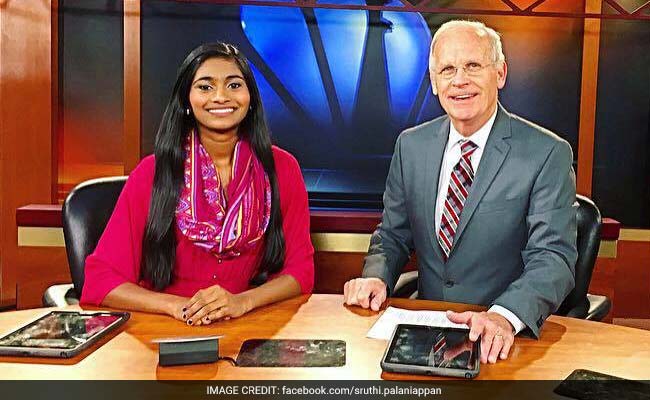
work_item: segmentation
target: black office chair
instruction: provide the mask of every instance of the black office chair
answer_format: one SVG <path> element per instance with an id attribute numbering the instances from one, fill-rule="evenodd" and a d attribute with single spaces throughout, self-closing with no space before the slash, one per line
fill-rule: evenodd
<path id="1" fill-rule="evenodd" d="M 62 209 L 63 231 L 72 284 L 55 285 L 48 288 L 43 296 L 43 305 L 48 306 L 62 306 L 78 303 L 84 281 L 85 258 L 93 252 L 109 220 L 127 178 L 126 176 L 118 176 L 96 179 L 84 182 L 75 187 L 66 199 Z"/>
<path id="2" fill-rule="evenodd" d="M 611 301 L 605 296 L 587 294 L 600 245 L 601 229 L 601 214 L 594 202 L 585 196 L 577 195 L 576 199 L 578 203 L 577 216 L 577 244 L 578 256 L 575 269 L 575 287 L 564 300 L 555 314 L 583 319 L 600 321 L 608 314 L 611 308 Z"/>
<path id="3" fill-rule="evenodd" d="M 601 216 L 599 209 L 589 198 L 578 194 L 575 199 L 578 203 L 577 216 L 577 243 L 578 257 L 575 270 L 575 287 L 563 302 L 555 314 L 583 319 L 600 321 L 608 314 L 611 307 L 611 301 L 605 296 L 587 294 L 600 244 Z M 417 271 L 412 271 L 401 274 L 393 293 L 393 297 L 417 298 Z"/>

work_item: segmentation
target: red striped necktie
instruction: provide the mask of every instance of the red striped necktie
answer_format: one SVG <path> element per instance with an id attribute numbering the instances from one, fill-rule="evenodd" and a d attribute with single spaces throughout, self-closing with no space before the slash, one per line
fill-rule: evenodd
<path id="1" fill-rule="evenodd" d="M 454 238 L 460 219 L 461 214 L 471 186 L 474 178 L 474 171 L 471 164 L 470 158 L 478 146 L 471 141 L 461 140 L 461 156 L 459 161 L 454 167 L 452 171 L 440 224 L 440 229 L 438 233 L 437 238 L 442 250 L 445 261 L 448 259 L 453 243 Z"/>
<path id="2" fill-rule="evenodd" d="M 433 360 L 429 359 L 429 365 L 437 367 L 445 367 L 448 363 L 444 358 L 445 351 L 447 350 L 446 341 L 446 335 L 441 332 L 436 337 L 432 350 L 433 356 Z"/>

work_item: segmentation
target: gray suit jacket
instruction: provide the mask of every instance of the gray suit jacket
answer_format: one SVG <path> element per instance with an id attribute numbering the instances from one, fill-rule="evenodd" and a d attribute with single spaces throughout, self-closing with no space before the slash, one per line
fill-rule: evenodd
<path id="1" fill-rule="evenodd" d="M 450 120 L 446 115 L 402 132 L 397 140 L 386 184 L 382 221 L 372 237 L 363 272 L 363 277 L 378 277 L 386 282 L 390 294 L 413 248 L 416 252 L 419 272 L 418 289 L 420 298 L 491 306 L 497 304 L 513 312 L 537 337 L 544 320 L 555 311 L 574 286 L 574 270 L 577 257 L 576 240 L 575 175 L 572 168 L 572 152 L 569 144 L 551 132 L 509 113 L 500 105 L 462 214 L 449 258 L 445 263 L 436 237 L 434 217 L 440 168 L 448 137 Z"/>

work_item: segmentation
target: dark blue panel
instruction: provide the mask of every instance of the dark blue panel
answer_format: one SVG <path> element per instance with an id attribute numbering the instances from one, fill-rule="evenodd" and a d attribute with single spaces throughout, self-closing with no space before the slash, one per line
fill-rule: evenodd
<path id="1" fill-rule="evenodd" d="M 303 108 L 307 110 L 311 117 L 323 124 L 327 124 L 331 121 L 331 117 L 313 47 L 302 11 L 297 8 L 254 6 L 241 6 L 241 24 L 247 38 L 268 66 Z"/>
<path id="2" fill-rule="evenodd" d="M 401 125 L 406 123 L 411 109 L 414 105 L 420 84 L 428 69 L 428 63 L 429 43 L 431 39 L 431 34 L 425 21 L 419 13 L 390 12 L 383 12 L 382 17 L 391 23 L 392 28 L 385 36 L 386 55 L 390 102 L 393 119 Z M 389 6 L 403 5 L 398 0 L 394 0 Z"/>
<path id="3" fill-rule="evenodd" d="M 266 116 L 270 126 L 283 126 L 284 124 L 293 125 L 297 123 L 292 113 L 290 113 L 285 104 L 258 69 L 251 62 L 251 68 L 252 70 L 263 101 L 263 105 L 266 112 Z M 269 110 L 273 110 L 270 113 Z"/>
<path id="4" fill-rule="evenodd" d="M 366 43 L 367 25 L 367 12 L 362 10 L 347 10 L 315 9 L 314 12 L 318 22 L 318 26 L 323 42 L 329 67 L 334 83 L 337 96 L 345 121 L 349 123 L 354 110 L 361 73 L 362 58 Z M 354 4 L 354 1 L 346 0 L 339 3 Z"/>
<path id="5" fill-rule="evenodd" d="M 593 178 L 593 197 L 603 215 L 617 219 L 626 227 L 650 229 L 650 39 L 650 24 L 645 21 L 602 21 L 601 32 L 594 159 Z"/>

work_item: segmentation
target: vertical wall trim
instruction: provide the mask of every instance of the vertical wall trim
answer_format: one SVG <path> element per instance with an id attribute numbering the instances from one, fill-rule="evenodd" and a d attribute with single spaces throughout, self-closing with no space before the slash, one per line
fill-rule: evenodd
<path id="1" fill-rule="evenodd" d="M 138 163 L 141 157 L 141 68 L 141 29 L 140 0 L 125 0 L 123 4 L 124 26 L 124 86 L 123 95 L 124 129 L 123 133 L 124 173 L 128 174 Z"/>
<path id="2" fill-rule="evenodd" d="M 52 76 L 52 3 L 56 0 L 22 0 L 18 1 L 0 1 L 0 92 L 3 100 L 0 109 L 0 143 L 1 147 L 0 168 L 1 201 L 0 206 L 0 251 L 1 255 L 0 276 L 0 306 L 15 305 L 19 270 L 26 259 L 17 246 L 16 209 L 20 206 L 33 203 L 49 203 L 52 198 L 52 145 L 52 92 L 47 92 L 53 89 Z"/>
<path id="3" fill-rule="evenodd" d="M 51 107 L 52 153 L 51 168 L 52 174 L 51 199 L 51 203 L 55 204 L 58 200 L 59 166 L 59 157 L 63 156 L 62 112 L 59 94 L 60 94 L 59 59 L 59 4 L 61 0 L 52 0 L 51 5 Z"/>
<path id="4" fill-rule="evenodd" d="M 579 127 L 577 161 L 578 161 L 577 192 L 587 196 L 591 196 L 592 186 L 594 147 L 597 95 L 598 69 L 601 19 L 587 18 L 584 20 L 582 73 Z M 601 13 L 602 0 L 585 0 L 585 13 Z"/>
<path id="5" fill-rule="evenodd" d="M 5 191 L 4 186 L 4 154 L 6 147 L 4 129 L 4 117 L 1 112 L 4 108 L 4 94 L 2 78 L 4 77 L 3 65 L 4 51 L 4 45 L 3 41 L 4 33 L 4 19 L 5 7 L 0 7 L 0 223 L 4 223 L 4 195 Z M 5 248 L 4 244 L 7 239 L 5 237 L 5 230 L 0 227 L 0 307 L 4 306 L 7 302 L 3 293 L 5 275 L 4 258 Z M 15 303 L 15 294 L 11 300 L 11 304 Z"/>

